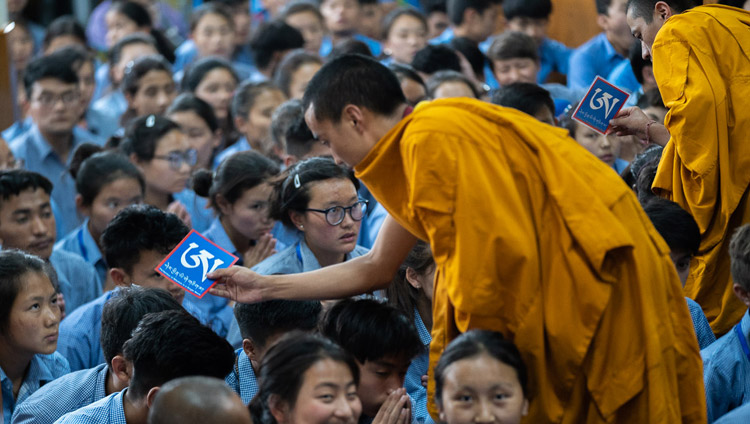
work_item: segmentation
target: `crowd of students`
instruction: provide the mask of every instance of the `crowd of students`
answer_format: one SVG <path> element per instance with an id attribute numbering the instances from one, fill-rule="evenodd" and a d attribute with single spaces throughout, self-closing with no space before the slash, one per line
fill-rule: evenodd
<path id="1" fill-rule="evenodd" d="M 339 422 L 384 424 L 566 422 L 749 422 L 750 411 L 750 231 L 748 117 L 740 105 L 749 98 L 750 1 L 719 1 L 723 6 L 700 6 L 689 0 L 595 0 L 601 33 L 576 49 L 547 37 L 551 0 L 375 0 L 203 1 L 185 17 L 161 0 L 101 1 L 85 23 L 64 15 L 44 27 L 26 19 L 27 0 L 7 0 L 11 21 L 4 29 L 15 96 L 14 122 L 0 137 L 0 395 L 3 423 L 193 423 L 318 424 Z M 212 274 L 219 284 L 201 299 L 189 294 L 154 270 L 193 228 L 238 259 L 237 267 Z M 572 118 L 594 77 L 602 76 L 631 95 L 605 135 Z M 703 46 L 684 51 L 663 45 L 695 45 L 690 26 L 714 35 L 720 25 L 738 46 L 726 53 Z M 713 96 L 695 88 L 705 73 Z"/>

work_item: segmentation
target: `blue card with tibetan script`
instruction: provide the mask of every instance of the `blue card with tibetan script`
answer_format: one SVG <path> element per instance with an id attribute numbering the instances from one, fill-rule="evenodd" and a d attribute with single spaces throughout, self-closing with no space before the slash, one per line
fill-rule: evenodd
<path id="1" fill-rule="evenodd" d="M 576 120 L 590 127 L 596 131 L 605 134 L 610 126 L 610 120 L 614 118 L 624 105 L 630 95 L 602 78 L 597 76 L 584 98 L 582 99 L 572 117 Z"/>

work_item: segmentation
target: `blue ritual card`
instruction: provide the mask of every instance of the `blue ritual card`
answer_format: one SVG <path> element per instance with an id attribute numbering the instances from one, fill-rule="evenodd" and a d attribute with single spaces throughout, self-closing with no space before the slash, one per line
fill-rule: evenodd
<path id="1" fill-rule="evenodd" d="M 605 134 L 610 126 L 610 120 L 615 117 L 624 105 L 628 98 L 629 94 L 610 83 L 601 77 L 597 76 L 584 98 L 582 99 L 572 117 L 576 120 L 590 127 L 600 133 Z"/>
<path id="2" fill-rule="evenodd" d="M 207 274 L 221 268 L 228 268 L 237 262 L 238 258 L 212 242 L 193 229 L 166 257 L 155 270 L 165 277 L 181 287 L 189 293 L 201 299 L 216 281 L 205 278 Z"/>

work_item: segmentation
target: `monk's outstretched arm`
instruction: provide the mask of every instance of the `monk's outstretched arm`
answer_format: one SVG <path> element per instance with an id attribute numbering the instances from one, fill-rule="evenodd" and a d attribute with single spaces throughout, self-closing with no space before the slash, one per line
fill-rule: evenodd
<path id="1" fill-rule="evenodd" d="M 343 263 L 304 273 L 296 274 L 263 276 L 243 267 L 236 266 L 226 269 L 217 270 L 207 276 L 218 282 L 211 290 L 211 294 L 232 299 L 241 303 L 250 303 L 274 299 L 290 299 L 294 300 L 313 299 L 336 299 L 361 294 L 385 288 L 389 285 L 398 268 L 418 240 L 388 215 L 382 226 L 372 250 L 367 254 Z"/>

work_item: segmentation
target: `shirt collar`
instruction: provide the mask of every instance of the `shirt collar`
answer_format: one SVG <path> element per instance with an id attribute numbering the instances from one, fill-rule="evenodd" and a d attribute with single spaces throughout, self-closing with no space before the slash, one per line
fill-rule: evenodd
<path id="1" fill-rule="evenodd" d="M 108 373 L 108 364 L 101 364 L 99 369 L 97 373 L 95 389 L 94 393 L 96 399 L 101 399 L 106 397 L 106 381 Z"/>
<path id="2" fill-rule="evenodd" d="M 101 252 L 88 227 L 89 219 L 90 218 L 86 218 L 79 231 L 82 233 L 81 238 L 83 241 L 83 246 L 86 250 L 86 254 L 91 263 L 95 263 L 103 259 Z"/>
<path id="3" fill-rule="evenodd" d="M 427 329 L 417 309 L 414 307 L 414 320 L 415 326 L 417 330 L 421 341 L 423 345 L 428 346 L 431 342 L 431 337 L 430 333 Z"/>
<path id="4" fill-rule="evenodd" d="M 607 39 L 606 33 L 602 32 L 601 35 L 605 53 L 606 55 L 606 60 L 610 61 L 614 59 L 621 59 L 623 58 L 615 49 L 611 42 Z"/>
<path id="5" fill-rule="evenodd" d="M 238 256 L 238 250 L 233 244 L 231 240 L 224 229 L 222 224 L 220 218 L 216 217 L 212 222 L 208 229 L 203 234 L 220 247 L 225 250 L 232 253 L 236 256 Z"/>

